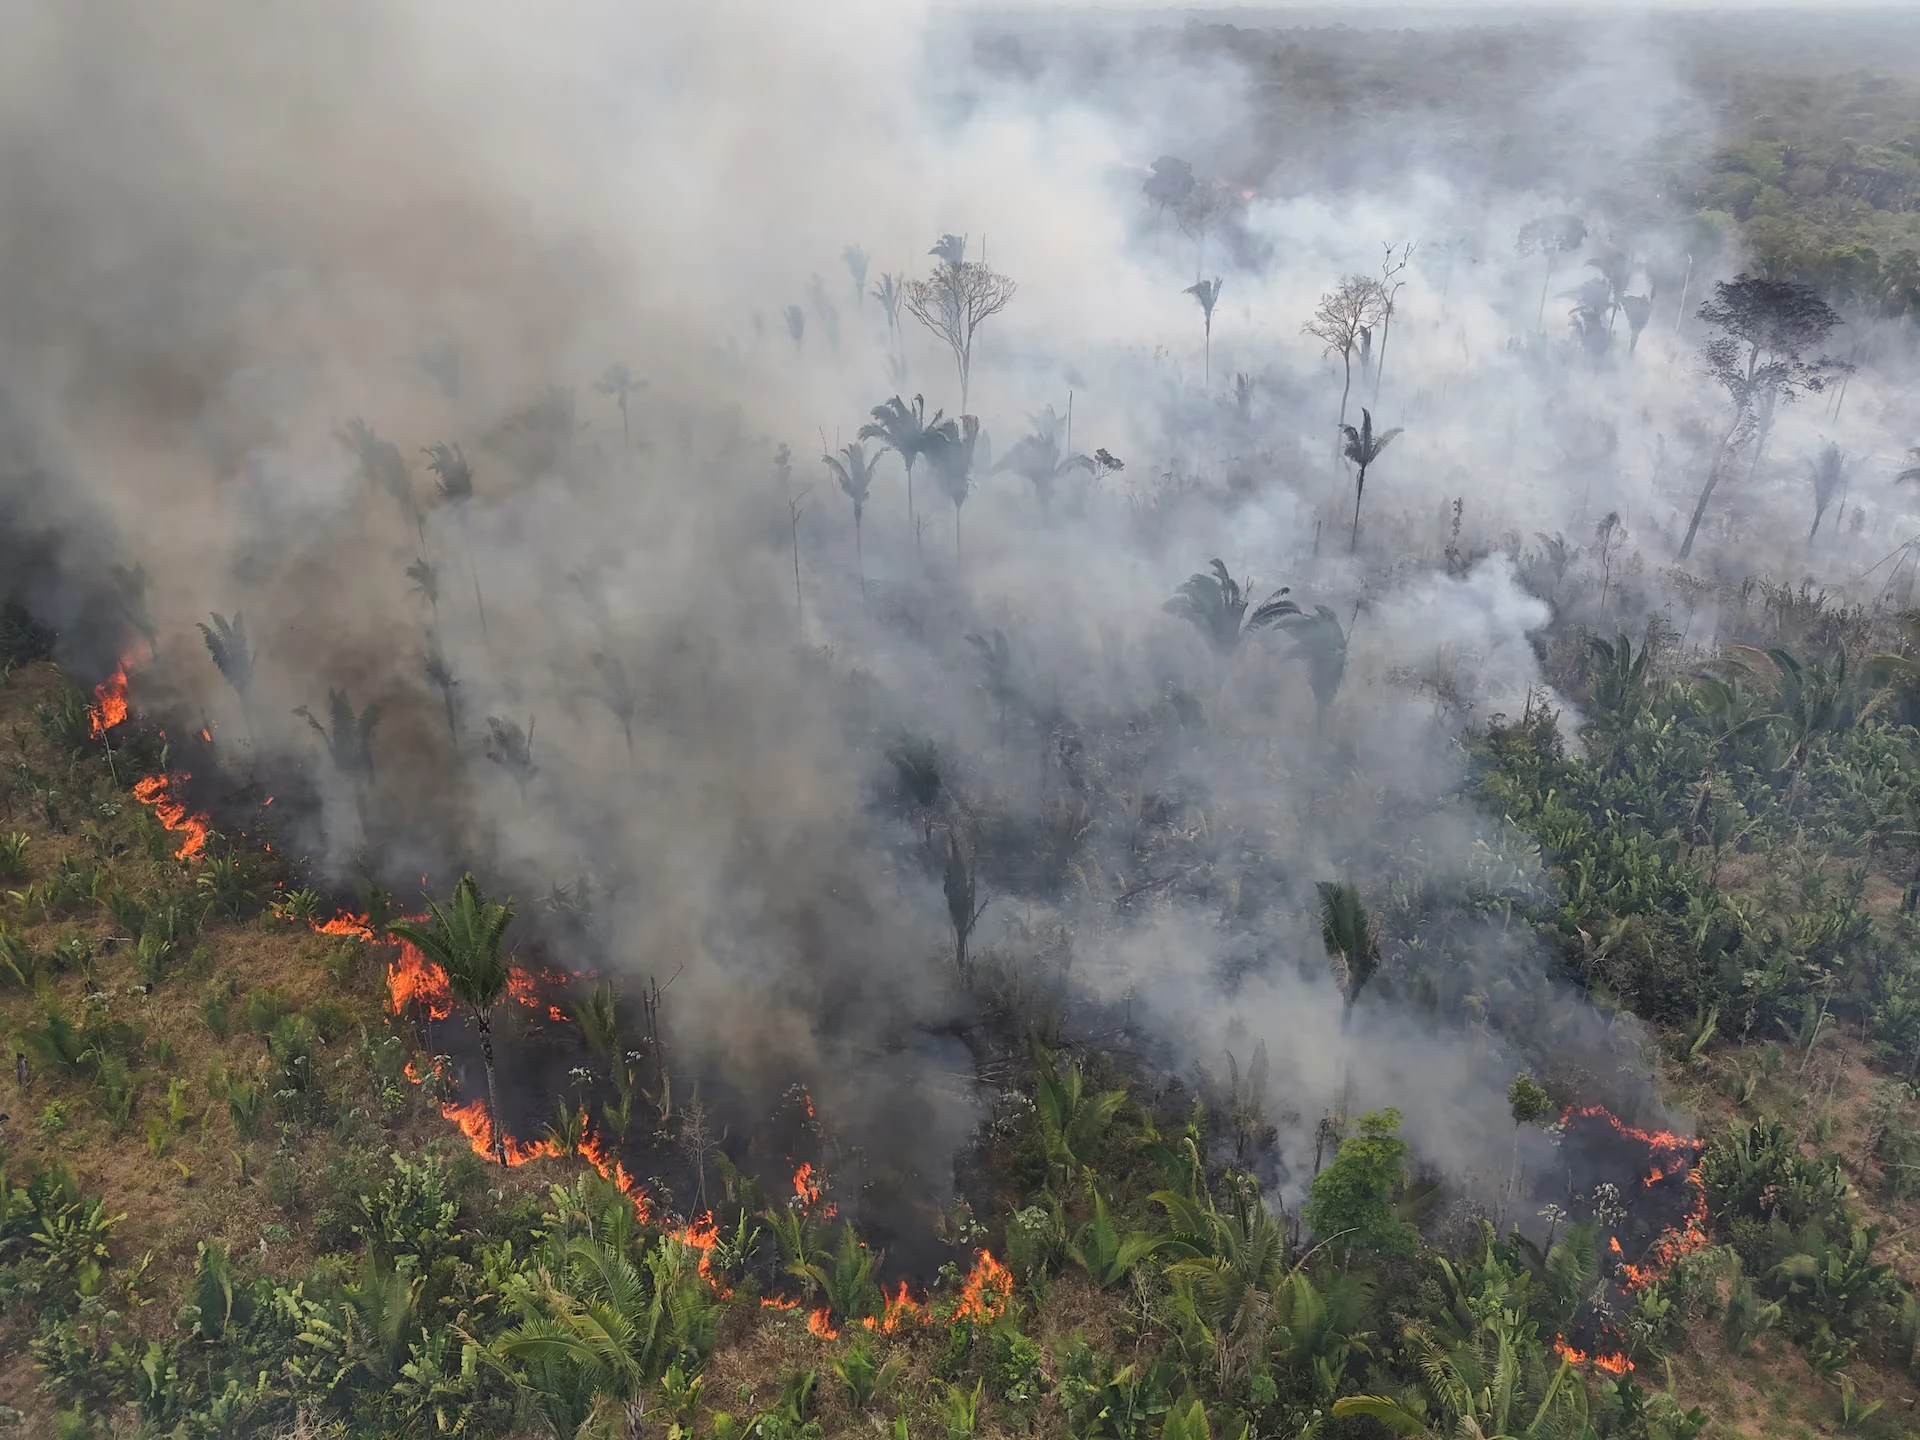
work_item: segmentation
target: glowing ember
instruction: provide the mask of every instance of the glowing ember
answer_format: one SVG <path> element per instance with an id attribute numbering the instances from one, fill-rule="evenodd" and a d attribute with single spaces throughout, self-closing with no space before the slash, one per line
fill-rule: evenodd
<path id="1" fill-rule="evenodd" d="M 131 657 L 123 657 L 111 677 L 94 688 L 95 703 L 90 709 L 93 735 L 104 737 L 108 731 L 126 720 L 129 713 L 128 698 L 128 667 Z"/>
<path id="2" fill-rule="evenodd" d="M 134 784 L 132 793 L 136 799 L 151 807 L 163 827 L 182 836 L 182 844 L 176 855 L 182 859 L 194 859 L 204 851 L 210 832 L 209 818 L 203 814 L 192 814 L 186 805 L 171 798 L 168 777 L 164 775 L 147 776 Z M 177 778 L 184 780 L 192 778 L 184 773 Z"/>
<path id="3" fill-rule="evenodd" d="M 965 1320 L 989 1323 L 1004 1313 L 1011 1301 L 1014 1282 L 1012 1274 L 983 1248 L 977 1252 L 976 1260 L 963 1289 L 954 1317 L 956 1321 Z"/>
<path id="4" fill-rule="evenodd" d="M 213 738 L 210 727 L 203 727 L 199 733 L 201 738 L 204 742 L 211 743 Z"/>

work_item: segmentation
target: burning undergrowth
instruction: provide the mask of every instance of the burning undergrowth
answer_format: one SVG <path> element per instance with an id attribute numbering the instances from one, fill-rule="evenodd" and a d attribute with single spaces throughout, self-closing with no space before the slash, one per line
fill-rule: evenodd
<path id="1" fill-rule="evenodd" d="M 1601 1106 L 1569 1107 L 1560 1118 L 1559 1141 L 1564 1166 L 1552 1179 L 1565 1181 L 1560 1201 L 1549 1200 L 1543 1214 L 1553 1226 L 1569 1216 L 1568 1197 L 1593 1225 L 1599 1252 L 1598 1289 L 1577 1325 L 1556 1340 L 1555 1349 L 1562 1356 L 1618 1375 L 1634 1368 L 1622 1318 L 1640 1293 L 1664 1280 L 1682 1257 L 1709 1244 L 1707 1197 L 1699 1163 L 1706 1142 L 1664 1130 L 1648 1130 L 1629 1125 Z"/>

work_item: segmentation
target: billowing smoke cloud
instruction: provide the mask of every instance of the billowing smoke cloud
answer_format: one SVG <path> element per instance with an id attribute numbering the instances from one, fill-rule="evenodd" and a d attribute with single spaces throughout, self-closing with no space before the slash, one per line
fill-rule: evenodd
<path id="1" fill-rule="evenodd" d="M 1408 876 L 1469 876 L 1492 828 L 1458 806 L 1459 730 L 1545 694 L 1529 636 L 1573 598 L 1515 568 L 1539 530 L 1584 539 L 1610 510 L 1650 556 L 1668 554 L 1714 411 L 1671 294 L 1633 350 L 1560 342 L 1585 249 L 1552 275 L 1512 254 L 1527 219 L 1576 207 L 1644 289 L 1677 240 L 1609 199 L 1630 192 L 1657 133 L 1607 120 L 1687 111 L 1685 86 L 1608 35 L 1540 102 L 1542 127 L 1606 121 L 1579 174 L 1497 175 L 1446 146 L 1397 150 L 1366 130 L 1317 137 L 1351 156 L 1340 175 L 1283 164 L 1248 138 L 1270 119 L 1255 63 L 1198 43 L 980 36 L 972 20 L 890 3 L 722 4 L 327 9 L 27 5 L 0 60 L 0 417 L 9 551 L 80 671 L 112 664 L 113 564 L 143 567 L 160 641 L 137 677 L 144 703 L 216 722 L 229 771 L 315 795 L 285 839 L 343 885 L 367 870 L 402 894 L 471 865 L 519 896 L 543 956 L 662 988 L 672 1065 L 746 1141 L 791 1083 L 805 1083 L 865 1181 L 939 1203 L 986 1105 L 972 1077 L 1019 1038 L 994 999 L 956 984 L 943 879 L 949 835 L 978 850 L 981 968 L 1002 978 L 1065 963 L 1036 937 L 1071 935 L 1071 1015 L 1117 1026 L 1183 1084 L 1264 1043 L 1289 1186 L 1310 1170 L 1313 1126 L 1349 1070 L 1357 1102 L 1406 1105 L 1426 1157 L 1462 1176 L 1498 1172 L 1511 1141 L 1499 1097 L 1517 1056 L 1497 1027 L 1429 1024 L 1418 996 L 1383 987 L 1345 1033 L 1313 913 L 1315 880 L 1349 875 L 1382 904 Z M 984 463 L 962 510 L 919 468 L 913 530 L 897 460 L 882 460 L 857 547 L 849 508 L 814 456 L 852 441 L 871 406 L 894 391 L 958 410 L 952 358 L 871 296 L 880 274 L 924 275 L 928 244 L 949 231 L 1021 289 L 982 330 L 970 401 L 1000 457 L 1053 406 L 1063 454 L 1108 449 L 1125 469 L 1068 467 L 1051 494 Z M 1299 328 L 1323 289 L 1414 241 L 1390 337 L 1351 397 L 1404 431 L 1370 475 L 1357 552 L 1348 556 L 1354 489 L 1332 429 L 1342 377 Z M 1214 554 L 1261 599 L 1283 584 L 1351 635 L 1345 674 L 1322 720 L 1295 644 L 1268 633 L 1219 659 L 1160 602 Z M 1546 980 L 1537 951 L 1486 921 L 1461 985 L 1482 1013 L 1524 1011 L 1595 1084 L 1623 1085 L 1615 1033 Z M 1140 196 L 1145 167 L 1173 143 L 1227 180 L 1217 223 L 1175 226 Z M 1817 563 L 1766 538 L 1800 498 L 1792 477 L 1730 501 L 1709 552 Z M 331 691 L 380 709 L 369 778 L 328 762 L 296 706 L 327 722 Z M 208 662 L 193 623 L 241 610 L 260 653 L 244 710 Z M 545 1112 L 558 1040 L 506 1048 L 517 1126 Z M 1667 599 L 1656 572 L 1623 560 L 1606 624 L 1635 629 Z M 943 787 L 929 808 L 901 799 L 893 755 L 922 735 L 936 744 Z M 398 447 L 399 486 L 342 439 L 357 416 Z M 531 900 L 585 877 L 592 923 L 569 929 Z M 1821 569 L 1840 575 L 1877 538 L 1839 525 Z M 1200 312 L 1185 286 L 1222 277 L 1206 380 Z M 443 487 L 424 450 L 445 442 L 471 467 Z M 1804 411 L 1779 426 L 1783 458 L 1820 428 Z M 976 652 L 999 633 L 1009 666 L 989 685 Z M 872 259 L 861 291 L 841 252 L 857 242 Z M 1696 295 L 1737 256 L 1689 272 Z"/>

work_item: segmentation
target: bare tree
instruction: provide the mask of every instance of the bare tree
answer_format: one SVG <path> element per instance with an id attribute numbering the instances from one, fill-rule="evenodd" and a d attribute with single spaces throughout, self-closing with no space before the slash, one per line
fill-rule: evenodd
<path id="1" fill-rule="evenodd" d="M 1345 277 L 1336 288 L 1323 295 L 1312 317 L 1303 327 L 1303 332 L 1324 341 L 1326 355 L 1338 354 L 1343 362 L 1343 391 L 1336 427 L 1336 447 L 1346 428 L 1345 418 L 1351 387 L 1353 357 L 1361 342 L 1362 333 L 1370 329 L 1380 315 L 1384 301 L 1379 282 L 1371 277 L 1356 274 Z"/>
<path id="2" fill-rule="evenodd" d="M 1398 292 L 1406 284 L 1402 277 L 1409 265 L 1414 245 L 1410 240 L 1397 249 L 1389 242 L 1383 242 L 1384 252 L 1380 284 L 1381 292 L 1380 346 L 1374 372 L 1373 404 L 1378 406 L 1391 324 L 1395 311 Z"/>
<path id="3" fill-rule="evenodd" d="M 973 347 L 977 329 L 988 319 L 1004 310 L 1018 288 L 1011 278 L 992 270 L 983 262 L 964 259 L 964 241 L 949 234 L 930 252 L 941 260 L 928 278 L 908 280 L 902 288 L 902 300 L 909 312 L 953 353 L 960 383 L 962 412 L 968 405 Z"/>

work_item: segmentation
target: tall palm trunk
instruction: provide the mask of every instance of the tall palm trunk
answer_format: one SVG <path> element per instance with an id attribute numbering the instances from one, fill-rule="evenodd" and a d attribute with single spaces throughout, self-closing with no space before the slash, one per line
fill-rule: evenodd
<path id="1" fill-rule="evenodd" d="M 1544 332 L 1544 305 L 1550 283 L 1553 266 L 1553 255 L 1549 249 L 1546 259 L 1546 268 L 1541 292 L 1536 321 L 1537 328 Z"/>
<path id="2" fill-rule="evenodd" d="M 1357 476 L 1355 509 L 1350 542 L 1350 555 L 1357 550 L 1357 535 L 1367 466 L 1360 465 Z"/>
<path id="3" fill-rule="evenodd" d="M 1351 386 L 1351 350 L 1343 351 L 1344 383 L 1336 429 L 1335 445 L 1336 459 L 1340 457 L 1341 445 L 1341 437 L 1344 432 L 1345 422 Z"/>
<path id="4" fill-rule="evenodd" d="M 920 549 L 920 534 L 916 519 L 913 484 L 913 459 L 905 459 L 905 464 L 909 518 L 909 527 L 915 541 L 916 555 Z"/>
<path id="5" fill-rule="evenodd" d="M 505 1146 L 505 1130 L 504 1119 L 499 1106 L 495 1060 L 491 1030 L 490 1009 L 475 1009 L 475 1015 L 480 1038 L 488 1092 L 488 1102 L 496 1158 L 503 1167 L 507 1164 Z"/>
<path id="6" fill-rule="evenodd" d="M 1713 492 L 1717 485 L 1732 437 L 1740 422 L 1741 416 L 1737 415 L 1717 447 L 1708 475 L 1692 513 L 1689 525 L 1677 558 L 1683 561 L 1689 557 L 1696 535 Z"/>
<path id="7" fill-rule="evenodd" d="M 471 541 L 470 522 L 463 507 L 460 516 L 463 541 L 469 561 L 470 573 L 475 594 L 477 613 L 482 633 L 483 645 L 491 654 L 490 640 L 475 557 Z"/>
<path id="8" fill-rule="evenodd" d="M 1375 363 L 1373 398 L 1374 407 L 1378 408 L 1391 325 L 1392 311 L 1390 307 L 1383 316 L 1379 354 Z"/>
<path id="9" fill-rule="evenodd" d="M 862 523 L 860 514 L 856 511 L 855 517 L 856 535 L 856 550 L 857 572 L 863 606 L 868 598 L 864 571 L 864 562 L 862 532 Z M 631 752 L 631 740 L 628 746 Z"/>

